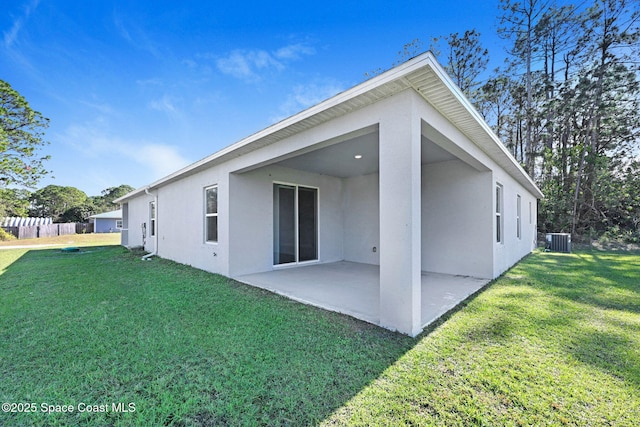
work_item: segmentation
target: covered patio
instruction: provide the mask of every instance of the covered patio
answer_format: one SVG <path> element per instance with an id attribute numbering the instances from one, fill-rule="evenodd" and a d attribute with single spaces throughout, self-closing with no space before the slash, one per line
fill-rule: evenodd
<path id="1" fill-rule="evenodd" d="M 234 278 L 239 281 L 274 292 L 303 303 L 345 314 L 376 325 L 380 324 L 380 266 L 353 262 L 341 261 L 332 263 L 306 265 L 289 268 L 282 268 L 266 272 L 243 275 Z M 421 323 L 423 329 L 486 285 L 490 280 L 466 276 L 460 276 L 436 273 L 421 272 Z"/>

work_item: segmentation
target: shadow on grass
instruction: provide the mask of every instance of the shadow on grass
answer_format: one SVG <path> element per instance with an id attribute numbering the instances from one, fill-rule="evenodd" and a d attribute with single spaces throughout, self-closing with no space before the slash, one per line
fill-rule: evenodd
<path id="1" fill-rule="evenodd" d="M 636 387 L 640 386 L 640 356 L 636 341 L 630 338 L 640 335 L 640 326 L 637 321 L 640 310 L 640 256 L 632 254 L 615 254 L 590 251 L 574 254 L 539 253 L 532 255 L 504 274 L 499 286 L 484 305 L 484 311 L 464 335 L 470 340 L 487 340 L 502 344 L 524 338 L 551 345 L 550 351 L 556 351 L 632 384 Z"/>
<path id="2" fill-rule="evenodd" d="M 565 261 L 559 268 L 549 272 L 542 271 L 536 266 L 529 266 L 537 279 L 547 282 L 544 276 L 553 278 L 553 286 L 548 286 L 547 290 L 554 294 L 567 299 L 598 307 L 602 309 L 609 309 L 640 313 L 640 256 L 604 253 L 595 250 L 558 258 Z M 545 254 L 550 257 L 556 254 Z"/>
<path id="3" fill-rule="evenodd" d="M 596 367 L 624 381 L 632 382 L 636 387 L 640 387 L 640 358 L 636 350 L 635 343 L 622 335 L 611 331 L 596 331 L 583 329 L 577 333 L 572 343 L 567 345 L 567 349 L 578 360 Z"/>
<path id="4" fill-rule="evenodd" d="M 30 251 L 11 264 L 2 276 L 0 311 L 0 372 L 7 373 L 0 384 L 0 397 L 5 401 L 31 400 L 56 404 L 135 402 L 135 413 L 118 412 L 57 414 L 9 414 L 7 424 L 112 425 L 311 425 L 320 422 L 346 403 L 416 344 L 415 340 L 342 315 L 307 306 L 257 288 L 162 259 L 145 262 L 120 247 L 84 249 L 77 253 L 62 253 L 57 250 Z"/>

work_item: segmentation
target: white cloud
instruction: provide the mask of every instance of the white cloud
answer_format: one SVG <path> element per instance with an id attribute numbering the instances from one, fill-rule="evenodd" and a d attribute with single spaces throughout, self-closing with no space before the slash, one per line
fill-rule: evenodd
<path id="1" fill-rule="evenodd" d="M 162 98 L 151 101 L 149 105 L 152 109 L 159 111 L 168 113 L 172 115 L 176 114 L 178 110 L 177 109 L 169 96 L 165 94 Z"/>
<path id="2" fill-rule="evenodd" d="M 181 109 L 176 105 L 180 103 L 180 99 L 178 99 L 166 94 L 161 97 L 156 99 L 151 100 L 148 105 L 152 109 L 166 114 L 170 119 L 179 124 L 184 124 L 185 120 L 185 117 Z"/>
<path id="3" fill-rule="evenodd" d="M 80 103 L 96 110 L 104 114 L 113 114 L 114 112 L 113 108 L 108 104 L 100 103 L 85 101 L 79 101 Z"/>
<path id="4" fill-rule="evenodd" d="M 282 69 L 283 65 L 279 62 L 267 52 L 262 50 L 255 50 L 247 51 L 235 50 L 230 53 L 228 57 L 217 59 L 216 64 L 219 70 L 224 73 L 243 80 L 250 81 L 256 81 L 260 79 L 259 71 L 270 68 Z"/>
<path id="5" fill-rule="evenodd" d="M 235 50 L 229 53 L 226 57 L 216 59 L 216 67 L 223 73 L 248 82 L 255 82 L 261 80 L 263 72 L 273 70 L 280 71 L 284 69 L 287 62 L 300 59 L 304 55 L 311 55 L 315 53 L 314 49 L 303 44 L 299 43 L 282 47 L 271 53 L 265 50 L 258 49 L 250 50 Z"/>
<path id="6" fill-rule="evenodd" d="M 321 102 L 331 97 L 344 90 L 344 86 L 335 81 L 329 80 L 316 82 L 305 85 L 298 85 L 294 86 L 292 91 L 287 97 L 285 101 L 279 108 L 280 114 L 272 119 L 275 122 L 283 119 Z"/>
<path id="7" fill-rule="evenodd" d="M 161 58 L 162 57 L 158 43 L 152 39 L 138 23 L 131 22 L 131 19 L 126 24 L 118 14 L 114 14 L 113 23 L 122 38 L 126 41 L 133 47 L 140 50 L 145 51 L 157 58 Z"/>
<path id="8" fill-rule="evenodd" d="M 37 7 L 40 1 L 41 0 L 33 0 L 24 7 L 24 15 L 17 18 L 13 21 L 13 25 L 11 27 L 8 31 L 3 32 L 3 36 L 4 42 L 6 48 L 11 48 L 17 39 L 18 35 L 24 24 L 31 14 Z"/>
<path id="9" fill-rule="evenodd" d="M 311 47 L 301 43 L 290 45 L 283 47 L 279 49 L 275 52 L 275 56 L 280 59 L 288 59 L 295 60 L 299 59 L 303 55 L 311 55 L 315 54 L 315 50 Z"/>
<path id="10" fill-rule="evenodd" d="M 162 79 L 158 78 L 150 78 L 148 79 L 144 79 L 136 80 L 136 84 L 143 87 L 148 86 L 163 86 L 164 83 L 163 83 Z"/>
<path id="11" fill-rule="evenodd" d="M 163 177 L 179 170 L 186 166 L 190 163 L 180 155 L 176 147 L 159 144 L 146 144 L 135 150 L 135 155 L 132 152 L 134 160 L 141 164 L 146 164 L 152 170 L 154 177 Z"/>
<path id="12" fill-rule="evenodd" d="M 56 138 L 90 158 L 95 159 L 123 158 L 132 161 L 149 172 L 149 181 L 155 180 L 178 170 L 189 164 L 188 160 L 181 155 L 177 147 L 170 145 L 146 141 L 130 140 L 111 135 L 103 129 L 105 124 L 104 120 L 98 119 L 90 123 L 69 126 L 64 134 Z"/>
<path id="13" fill-rule="evenodd" d="M 188 68 L 193 69 L 197 68 L 198 65 L 197 62 L 191 59 L 185 59 L 181 62 L 188 67 Z"/>

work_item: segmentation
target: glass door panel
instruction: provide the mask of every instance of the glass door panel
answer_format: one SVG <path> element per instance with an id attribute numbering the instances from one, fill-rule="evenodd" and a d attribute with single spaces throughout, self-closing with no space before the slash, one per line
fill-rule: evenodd
<path id="1" fill-rule="evenodd" d="M 318 259 L 317 252 L 317 189 L 298 187 L 298 244 L 298 262 L 314 260 Z"/>
<path id="2" fill-rule="evenodd" d="M 296 243 L 295 220 L 295 187 L 276 184 L 274 187 L 274 265 L 296 262 Z"/>
<path id="3" fill-rule="evenodd" d="M 318 189 L 279 184 L 274 184 L 274 265 L 318 260 Z"/>

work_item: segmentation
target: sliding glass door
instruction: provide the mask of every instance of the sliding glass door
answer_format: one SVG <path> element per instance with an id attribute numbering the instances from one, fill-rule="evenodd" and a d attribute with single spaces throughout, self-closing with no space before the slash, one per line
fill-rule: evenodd
<path id="1" fill-rule="evenodd" d="M 304 262 L 318 260 L 318 189 L 285 184 L 274 184 L 274 265 Z"/>

